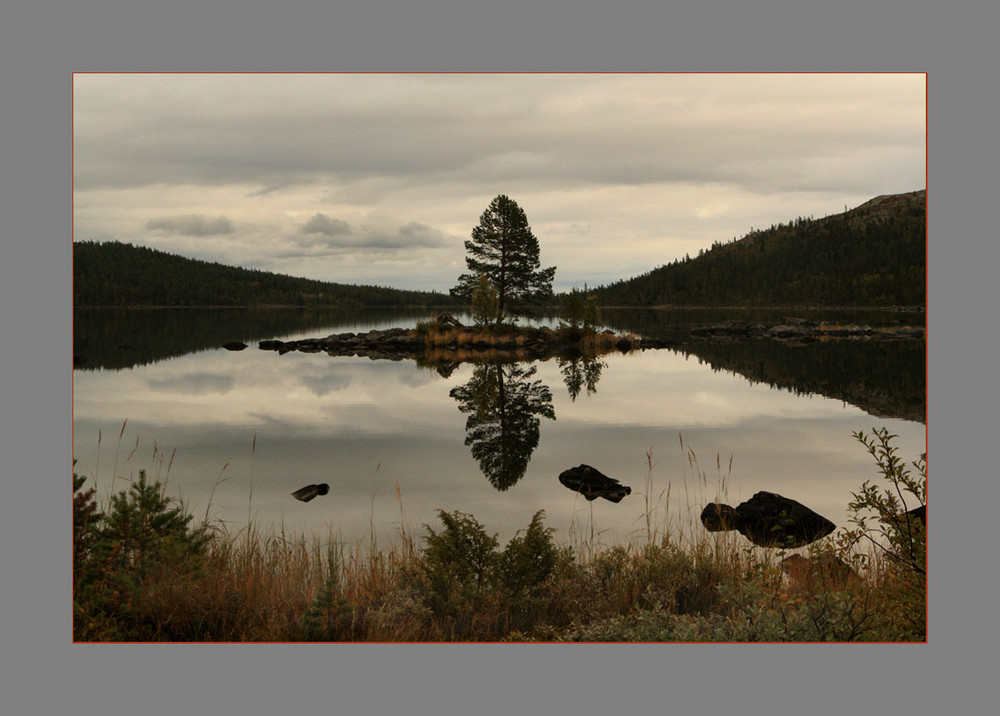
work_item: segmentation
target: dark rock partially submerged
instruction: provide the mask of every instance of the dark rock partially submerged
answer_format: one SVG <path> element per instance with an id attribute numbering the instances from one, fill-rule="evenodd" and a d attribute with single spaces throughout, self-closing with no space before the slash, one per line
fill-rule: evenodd
<path id="1" fill-rule="evenodd" d="M 301 488 L 291 493 L 296 499 L 305 502 L 309 501 L 320 495 L 326 495 L 329 491 L 329 486 L 326 482 L 319 484 L 311 484 Z"/>
<path id="2" fill-rule="evenodd" d="M 737 530 L 757 546 L 767 547 L 796 548 L 808 544 L 832 533 L 835 528 L 833 523 L 798 502 L 774 493 L 760 491 L 749 500 L 734 508 L 725 504 L 711 503 L 705 507 L 701 514 L 701 521 L 708 531 Z"/>
<path id="3" fill-rule="evenodd" d="M 247 344 L 242 342 L 232 342 L 224 343 L 222 347 L 227 350 L 234 351 L 239 351 L 243 350 L 247 348 Z"/>
<path id="4" fill-rule="evenodd" d="M 592 501 L 600 497 L 616 503 L 620 502 L 623 498 L 631 493 L 631 487 L 623 485 L 617 480 L 606 475 L 586 464 L 581 465 L 564 471 L 557 477 L 562 485 L 583 495 L 588 501 Z"/>

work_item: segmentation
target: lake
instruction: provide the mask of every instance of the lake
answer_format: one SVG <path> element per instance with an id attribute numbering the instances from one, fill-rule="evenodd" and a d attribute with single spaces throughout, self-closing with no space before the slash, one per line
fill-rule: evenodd
<path id="1" fill-rule="evenodd" d="M 909 463 L 925 451 L 925 342 L 845 340 L 798 344 L 764 339 L 731 342 L 692 339 L 689 328 L 735 318 L 769 321 L 788 315 L 847 323 L 923 325 L 923 313 L 877 312 L 604 310 L 604 322 L 614 330 L 679 341 L 675 348 L 607 354 L 596 361 L 555 359 L 498 365 L 465 363 L 442 370 L 401 361 L 260 350 L 256 343 L 414 325 L 432 312 L 213 309 L 79 310 L 74 311 L 74 454 L 77 473 L 89 477 L 102 502 L 141 470 L 167 483 L 167 494 L 181 498 L 198 520 L 206 516 L 236 533 L 251 519 L 262 529 L 355 541 L 425 533 L 424 523 L 439 529 L 436 510 L 468 512 L 505 542 L 542 510 L 559 543 L 619 544 L 646 539 L 649 529 L 701 529 L 697 517 L 705 503 L 720 497 L 734 506 L 761 490 L 785 494 L 845 527 L 851 493 L 880 474 L 851 432 L 885 426 L 898 437 L 899 454 Z M 559 483 L 560 472 L 585 462 L 633 489 L 621 502 L 589 501 Z M 289 494 L 306 484 L 329 482 L 330 493 L 304 504 Z M 229 340 L 249 343 L 241 352 L 220 348 Z M 535 322 L 557 326 L 555 315 Z"/>

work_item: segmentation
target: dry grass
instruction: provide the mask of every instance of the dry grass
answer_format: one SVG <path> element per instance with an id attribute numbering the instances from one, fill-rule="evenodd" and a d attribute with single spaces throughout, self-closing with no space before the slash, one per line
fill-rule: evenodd
<path id="1" fill-rule="evenodd" d="M 211 522 L 212 537 L 198 569 L 163 568 L 148 575 L 132 599 L 116 607 L 129 613 L 104 615 L 96 624 L 117 623 L 82 640 L 270 642 L 321 641 L 858 641 L 923 641 L 926 624 L 925 588 L 874 552 L 862 553 L 840 535 L 830 536 L 803 553 L 807 558 L 845 560 L 857 575 L 840 583 L 819 571 L 785 575 L 779 562 L 787 553 L 752 546 L 737 533 L 708 533 L 697 518 L 706 501 L 728 500 L 733 462 L 716 455 L 713 475 L 700 467 L 696 453 L 680 439 L 683 459 L 679 488 L 657 482 L 657 467 L 652 450 L 646 452 L 647 474 L 636 531 L 627 545 L 605 545 L 592 520 L 574 519 L 566 541 L 542 544 L 555 558 L 544 579 L 525 589 L 513 589 L 508 567 L 495 566 L 489 580 L 461 587 L 457 579 L 439 579 L 470 556 L 458 551 L 446 565 L 427 551 L 426 533 L 416 537 L 407 530 L 399 487 L 400 521 L 395 535 L 370 535 L 351 541 L 331 532 L 322 537 L 260 532 L 254 523 L 234 534 Z M 672 515 L 671 499 L 684 499 L 680 520 Z"/>

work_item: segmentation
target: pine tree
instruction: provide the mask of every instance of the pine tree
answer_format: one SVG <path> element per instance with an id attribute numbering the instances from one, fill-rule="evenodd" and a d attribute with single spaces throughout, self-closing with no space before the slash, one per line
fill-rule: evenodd
<path id="1" fill-rule="evenodd" d="M 507 316 L 530 315 L 527 305 L 551 298 L 555 267 L 540 269 L 539 244 L 528 223 L 525 213 L 518 204 L 505 195 L 498 195 L 481 215 L 479 224 L 472 229 L 471 240 L 464 242 L 467 252 L 466 263 L 470 273 L 460 275 L 458 286 L 451 290 L 452 295 L 470 300 L 478 283 L 480 274 L 485 275 L 496 290 L 498 298 L 497 325 Z"/>

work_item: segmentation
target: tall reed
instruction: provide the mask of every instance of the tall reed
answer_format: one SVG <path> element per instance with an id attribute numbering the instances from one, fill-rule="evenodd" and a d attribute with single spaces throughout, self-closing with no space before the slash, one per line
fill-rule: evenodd
<path id="1" fill-rule="evenodd" d="M 204 522 L 195 528 L 210 535 L 203 555 L 184 568 L 169 559 L 146 575 L 126 600 L 74 581 L 77 639 L 125 641 L 564 641 L 916 641 L 923 640 L 920 580 L 878 551 L 860 554 L 858 534 L 839 533 L 801 552 L 808 558 L 837 557 L 857 568 L 857 579 L 843 584 L 814 579 L 796 586 L 777 564 L 785 553 L 754 547 L 735 532 L 709 533 L 700 526 L 697 510 L 710 500 L 729 500 L 734 462 L 716 455 L 714 476 L 701 467 L 695 452 L 680 435 L 683 506 L 680 520 L 671 510 L 672 483 L 658 484 L 661 471 L 650 448 L 645 454 L 647 472 L 637 529 L 624 544 L 607 544 L 588 503 L 586 525 L 574 511 L 567 542 L 558 543 L 540 515 L 503 549 L 472 516 L 442 516 L 445 531 L 427 525 L 420 536 L 407 524 L 401 488 L 393 485 L 400 516 L 393 534 L 377 536 L 373 516 L 369 521 L 369 534 L 347 539 L 330 525 L 325 535 L 288 534 L 283 525 L 266 530 L 257 525 L 252 509 L 254 437 L 252 441 L 247 525 L 233 533 L 206 508 Z M 92 539 L 80 558 L 81 575 L 115 587 L 121 581 L 108 581 Z M 157 477 L 168 478 L 173 461 L 154 444 L 152 456 Z M 485 572 L 465 572 L 464 560 L 474 558 Z M 373 477 L 372 502 L 378 493 L 378 466 Z M 465 574 L 483 574 L 479 581 L 465 582 Z M 475 534 L 481 546 L 468 552 Z"/>

